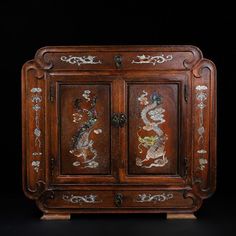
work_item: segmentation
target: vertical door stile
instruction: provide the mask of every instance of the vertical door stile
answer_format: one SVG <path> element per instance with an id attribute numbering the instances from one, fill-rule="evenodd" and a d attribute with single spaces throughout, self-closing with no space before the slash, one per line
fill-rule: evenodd
<path id="1" fill-rule="evenodd" d="M 119 158 L 119 181 L 123 181 L 123 180 L 125 176 L 126 156 L 127 145 L 126 138 L 127 130 L 127 126 L 128 122 L 126 122 L 126 124 L 122 127 L 120 127 L 119 132 L 120 137 L 119 138 L 120 145 Z M 120 78 L 118 81 L 119 85 L 119 112 L 122 113 L 126 114 L 128 120 L 127 111 L 127 103 L 126 84 L 124 79 Z"/>
<path id="2" fill-rule="evenodd" d="M 119 152 L 120 148 L 119 141 L 119 128 L 117 127 L 111 122 L 111 136 L 112 162 L 112 171 L 114 176 L 116 180 L 114 181 L 119 182 L 119 172 L 118 174 L 119 168 Z M 111 108 L 112 106 L 110 117 L 112 118 L 116 114 L 118 114 L 119 110 L 119 84 L 117 79 L 114 79 L 112 83 L 111 105 Z"/>

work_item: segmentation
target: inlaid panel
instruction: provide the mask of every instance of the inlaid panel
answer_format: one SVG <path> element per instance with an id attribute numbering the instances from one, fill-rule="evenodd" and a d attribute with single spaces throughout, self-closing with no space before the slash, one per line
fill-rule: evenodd
<path id="1" fill-rule="evenodd" d="M 129 148 L 128 146 L 129 154 L 129 174 L 177 174 L 178 145 L 178 140 L 179 130 L 178 123 L 179 119 L 178 100 L 178 84 L 174 83 L 157 83 L 153 84 L 129 84 L 128 89 L 129 133 Z"/>
<path id="2" fill-rule="evenodd" d="M 110 86 L 105 84 L 97 85 L 92 84 L 88 85 L 82 84 L 61 84 L 59 89 L 60 97 L 59 109 L 60 117 L 60 172 L 62 175 L 81 174 L 110 174 L 110 91 Z"/>

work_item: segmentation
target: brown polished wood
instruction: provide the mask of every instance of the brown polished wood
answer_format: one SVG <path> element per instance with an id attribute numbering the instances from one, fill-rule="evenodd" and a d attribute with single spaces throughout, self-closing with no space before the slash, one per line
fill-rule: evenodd
<path id="1" fill-rule="evenodd" d="M 70 214 L 49 214 L 45 213 L 41 218 L 41 220 L 70 220 L 71 216 Z"/>
<path id="2" fill-rule="evenodd" d="M 167 219 L 172 220 L 184 219 L 193 220 L 197 219 L 195 215 L 193 214 L 181 214 L 167 213 Z"/>
<path id="3" fill-rule="evenodd" d="M 216 67 L 211 61 L 204 59 L 200 50 L 193 46 L 80 46 L 60 47 L 44 47 L 37 51 L 34 59 L 25 63 L 22 69 L 22 151 L 23 189 L 26 196 L 36 201 L 38 207 L 44 213 L 42 220 L 69 219 L 71 213 L 167 213 L 167 219 L 194 219 L 193 213 L 201 207 L 203 199 L 210 197 L 215 192 L 216 182 Z"/>

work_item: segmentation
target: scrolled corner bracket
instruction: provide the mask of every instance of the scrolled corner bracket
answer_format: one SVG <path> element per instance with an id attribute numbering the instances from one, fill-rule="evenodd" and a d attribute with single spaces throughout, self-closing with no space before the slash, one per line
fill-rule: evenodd
<path id="1" fill-rule="evenodd" d="M 43 72 L 42 68 L 39 63 L 34 60 L 31 60 L 26 63 L 25 63 L 23 67 L 22 74 L 24 78 L 27 78 L 27 73 L 28 75 L 29 71 L 33 71 L 33 77 L 37 79 L 43 79 L 44 77 L 44 70 Z"/>
<path id="2" fill-rule="evenodd" d="M 198 64 L 198 63 L 203 57 L 201 50 L 199 48 L 192 46 L 191 47 L 189 50 L 189 52 L 193 55 L 189 58 L 187 58 L 183 60 L 183 64 L 184 68 L 187 68 L 185 69 L 189 70 L 197 64 Z"/>
<path id="3" fill-rule="evenodd" d="M 192 200 L 192 210 L 196 211 L 201 207 L 202 203 L 202 197 L 201 199 L 198 195 L 194 194 L 192 190 L 185 190 L 183 193 L 183 198 L 186 199 L 188 198 Z"/>
<path id="4" fill-rule="evenodd" d="M 202 199 L 206 199 L 210 197 L 214 192 L 214 188 L 213 190 L 210 186 L 208 188 L 204 188 L 204 180 L 200 177 L 196 177 L 194 178 L 194 182 L 193 184 L 195 185 L 193 185 L 196 190 L 196 191 L 198 194 Z"/>
<path id="5" fill-rule="evenodd" d="M 154 66 L 158 64 L 160 64 L 173 60 L 173 56 L 172 54 L 164 56 L 166 55 L 163 54 L 154 56 L 146 55 L 142 54 L 144 55 L 137 55 L 137 59 L 136 60 L 132 60 L 131 64 L 152 64 Z"/>
<path id="6" fill-rule="evenodd" d="M 38 50 L 35 55 L 35 60 L 40 66 L 43 70 L 49 70 L 53 68 L 53 62 L 50 60 L 47 61 L 45 58 L 45 55 L 50 52 L 51 52 L 51 48 L 50 51 L 46 48 L 42 48 Z"/>
<path id="7" fill-rule="evenodd" d="M 215 66 L 213 62 L 207 59 L 201 59 L 193 68 L 192 72 L 195 78 L 200 78 L 202 77 L 202 73 L 204 69 L 208 69 L 211 72 L 217 71 L 216 70 Z"/>
<path id="8" fill-rule="evenodd" d="M 45 191 L 46 187 L 46 183 L 44 181 L 40 180 L 38 181 L 37 181 L 35 185 L 35 189 L 31 189 L 27 186 L 25 186 L 26 188 L 25 194 L 31 199 L 38 199 L 42 194 Z"/>
<path id="9" fill-rule="evenodd" d="M 77 64 L 79 66 L 83 64 L 102 64 L 101 60 L 97 60 L 96 57 L 97 56 L 90 56 L 92 55 L 84 56 L 74 56 L 70 55 L 68 56 L 61 56 L 60 59 L 63 63 L 64 62 L 74 65 L 72 64 Z"/>
<path id="10" fill-rule="evenodd" d="M 48 200 L 52 200 L 55 199 L 55 193 L 52 189 L 48 189 L 43 192 L 41 194 L 37 199 L 36 203 L 39 209 L 43 211 L 44 213 L 47 209 L 47 202 Z"/>

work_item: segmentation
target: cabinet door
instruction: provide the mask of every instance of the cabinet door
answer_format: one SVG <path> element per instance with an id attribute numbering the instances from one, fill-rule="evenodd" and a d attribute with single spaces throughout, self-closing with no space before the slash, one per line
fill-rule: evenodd
<path id="1" fill-rule="evenodd" d="M 115 182 L 114 160 L 116 156 L 115 149 L 112 148 L 113 142 L 113 136 L 117 136 L 117 131 L 110 126 L 110 118 L 111 114 L 116 108 L 112 106 L 112 101 L 113 91 L 111 79 L 97 76 L 98 77 L 79 76 L 69 77 L 57 76 L 51 79 L 51 88 L 54 92 L 54 97 L 51 103 L 52 110 L 51 129 L 52 133 L 51 142 L 51 150 L 53 158 L 52 162 L 52 179 L 54 183 L 58 183 L 103 182 L 101 181 L 111 182 Z"/>
<path id="2" fill-rule="evenodd" d="M 125 85 L 125 92 L 124 110 L 127 114 L 128 118 L 128 124 L 126 128 L 123 132 L 123 139 L 125 140 L 123 144 L 123 155 L 125 166 L 123 176 L 123 181 L 140 182 L 153 182 L 157 183 L 157 178 L 164 183 L 173 182 L 183 182 L 184 164 L 187 150 L 185 141 L 187 129 L 186 110 L 187 104 L 186 91 L 188 86 L 187 81 L 185 76 L 172 76 L 148 76 L 132 78 L 126 78 Z"/>

